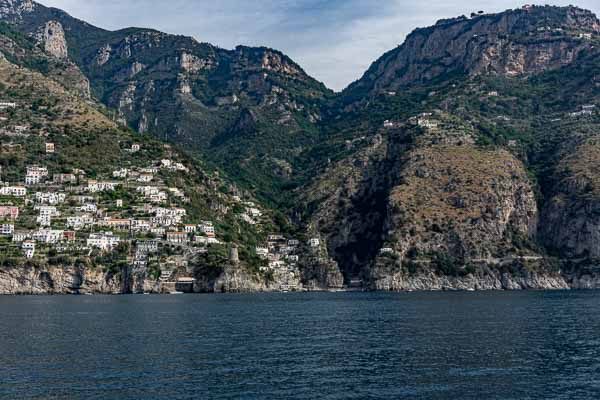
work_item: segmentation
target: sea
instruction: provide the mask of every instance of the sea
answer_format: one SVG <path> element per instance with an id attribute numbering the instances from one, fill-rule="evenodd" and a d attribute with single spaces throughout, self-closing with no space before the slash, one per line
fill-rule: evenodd
<path id="1" fill-rule="evenodd" d="M 314 293 L 178 295 L 0 297 L 0 399 L 407 399 L 600 399 L 600 291 L 532 292 Z"/>

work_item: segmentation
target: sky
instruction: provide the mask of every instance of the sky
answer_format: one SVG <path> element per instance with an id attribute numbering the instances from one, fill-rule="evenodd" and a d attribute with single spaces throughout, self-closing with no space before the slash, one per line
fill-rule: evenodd
<path id="1" fill-rule="evenodd" d="M 280 50 L 300 64 L 309 74 L 335 90 L 340 90 L 361 77 L 370 65 L 385 52 L 401 44 L 408 33 L 416 28 L 432 25 L 439 19 L 469 14 L 474 11 L 497 12 L 522 6 L 525 1 L 501 0 L 476 1 L 469 0 L 222 0 L 39 0 L 42 4 L 63 9 L 76 17 L 103 28 L 113 30 L 132 26 L 150 28 L 170 33 L 192 36 L 198 40 L 229 49 L 237 45 L 266 46 Z M 558 0 L 548 1 L 538 0 L 535 4 L 574 5 L 591 10 L 600 16 L 600 0 Z"/>

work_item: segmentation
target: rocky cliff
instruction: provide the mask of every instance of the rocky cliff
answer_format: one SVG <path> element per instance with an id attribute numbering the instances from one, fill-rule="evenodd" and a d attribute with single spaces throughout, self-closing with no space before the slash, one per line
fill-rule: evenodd
<path id="1" fill-rule="evenodd" d="M 435 26 L 414 30 L 401 46 L 387 53 L 373 64 L 363 77 L 346 90 L 346 97 L 357 99 L 362 96 L 397 90 L 404 86 L 431 81 L 441 77 L 446 78 L 453 75 L 464 75 L 495 74 L 509 76 L 537 73 L 567 65 L 574 61 L 580 53 L 594 45 L 582 37 L 586 33 L 596 35 L 600 32 L 600 22 L 591 12 L 573 7 L 564 8 L 535 6 L 496 14 L 484 14 L 439 21 Z"/>
<path id="2" fill-rule="evenodd" d="M 51 266 L 44 267 L 29 264 L 8 268 L 0 268 L 0 294 L 82 294 L 91 293 L 114 294 L 126 293 L 121 277 L 99 270 L 93 270 L 68 266 Z"/>

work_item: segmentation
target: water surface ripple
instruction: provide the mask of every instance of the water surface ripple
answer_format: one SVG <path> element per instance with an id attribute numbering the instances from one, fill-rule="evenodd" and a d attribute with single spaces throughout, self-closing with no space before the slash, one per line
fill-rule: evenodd
<path id="1" fill-rule="evenodd" d="M 600 399 L 600 292 L 576 292 L 408 293 L 325 293 L 303 294 L 43 297 L 0 297 L 0 399 L 413 399 Z"/>

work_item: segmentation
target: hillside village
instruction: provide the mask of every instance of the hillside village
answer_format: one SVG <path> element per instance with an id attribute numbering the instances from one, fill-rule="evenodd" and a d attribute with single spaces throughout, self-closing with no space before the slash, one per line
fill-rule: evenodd
<path id="1" fill-rule="evenodd" d="M 236 188 L 227 194 L 217 192 L 209 196 L 212 200 L 208 212 L 196 213 L 187 187 L 180 185 L 191 172 L 178 157 L 154 159 L 140 157 L 145 163 L 130 162 L 125 165 L 117 165 L 109 173 L 92 175 L 83 169 L 76 168 L 68 172 L 59 172 L 45 165 L 43 161 L 59 155 L 62 149 L 59 144 L 47 141 L 49 136 L 26 126 L 12 124 L 10 111 L 17 108 L 28 109 L 31 105 L 2 101 L 0 107 L 2 125 L 0 139 L 3 150 L 19 149 L 37 141 L 42 141 L 42 156 L 39 162 L 28 164 L 16 174 L 0 170 L 0 244 L 3 265 L 33 263 L 67 264 L 73 262 L 97 264 L 116 272 L 124 268 L 140 282 L 147 281 L 154 282 L 151 291 L 174 291 L 181 286 L 192 292 L 194 281 L 194 267 L 200 258 L 210 252 L 227 255 L 228 259 L 221 259 L 221 263 L 240 265 L 237 243 L 219 229 L 225 217 L 233 213 L 239 224 L 259 232 L 257 245 L 250 249 L 248 257 L 255 259 L 256 275 L 267 281 L 274 290 L 301 290 L 302 286 L 298 264 L 303 248 L 317 250 L 322 246 L 318 238 L 311 239 L 305 244 L 296 239 L 265 231 L 273 226 L 264 210 L 253 201 L 245 200 Z M 145 150 L 144 144 L 135 142 L 121 149 L 124 157 L 133 160 Z M 200 217 L 211 213 L 215 220 Z M 147 284 L 137 290 L 148 290 Z"/>

